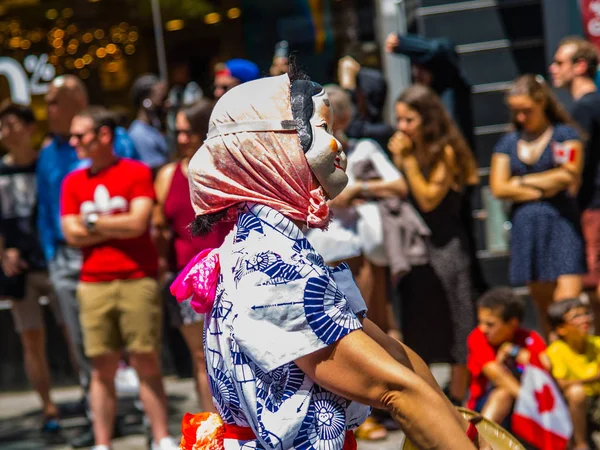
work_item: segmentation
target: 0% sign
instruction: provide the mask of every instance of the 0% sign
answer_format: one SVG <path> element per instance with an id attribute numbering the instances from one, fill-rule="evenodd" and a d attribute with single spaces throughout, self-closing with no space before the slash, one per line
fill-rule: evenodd
<path id="1" fill-rule="evenodd" d="M 11 98 L 13 102 L 26 105 L 31 104 L 31 95 L 43 95 L 49 90 L 49 83 L 55 76 L 55 69 L 53 65 L 48 62 L 48 54 L 42 54 L 40 55 L 29 55 L 25 57 L 22 64 L 18 61 L 12 58 L 6 57 L 0 57 L 0 75 L 7 78 L 10 90 Z"/>

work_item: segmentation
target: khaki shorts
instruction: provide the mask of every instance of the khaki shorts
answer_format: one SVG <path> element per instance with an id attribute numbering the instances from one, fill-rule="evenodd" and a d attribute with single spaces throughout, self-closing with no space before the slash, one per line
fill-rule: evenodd
<path id="1" fill-rule="evenodd" d="M 162 306 L 160 301 L 158 283 L 152 277 L 133 280 L 117 280 L 109 282 L 100 282 L 94 283 L 80 282 L 77 289 L 77 296 L 80 307 L 80 319 L 83 335 L 85 354 L 90 358 L 125 349 L 130 352 L 139 353 L 146 353 L 158 351 L 160 346 L 162 323 Z"/>
<path id="2" fill-rule="evenodd" d="M 57 325 L 63 326 L 63 317 L 58 302 L 47 273 L 42 271 L 28 272 L 26 277 L 25 298 L 13 301 L 11 311 L 16 330 L 19 334 L 24 331 L 42 329 L 44 325 L 43 311 L 39 301 L 41 297 L 46 297 L 48 304 L 54 315 Z"/>

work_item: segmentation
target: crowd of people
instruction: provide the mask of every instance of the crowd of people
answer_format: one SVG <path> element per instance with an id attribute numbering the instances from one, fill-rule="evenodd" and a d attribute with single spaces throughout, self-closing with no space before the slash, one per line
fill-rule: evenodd
<path id="1" fill-rule="evenodd" d="M 599 61 L 597 49 L 584 39 L 568 38 L 561 42 L 549 69 L 554 87 L 567 90 L 575 102 L 569 112 L 560 104 L 544 77 L 526 73 L 515 80 L 506 97 L 512 128 L 495 146 L 490 172 L 490 186 L 494 197 L 511 202 L 511 256 L 509 274 L 511 286 L 527 286 L 538 311 L 541 334 L 521 328 L 525 306 L 510 288 L 488 289 L 475 256 L 470 199 L 479 178 L 473 150 L 473 131 L 468 84 L 460 69 L 457 55 L 449 41 L 391 34 L 385 42 L 386 51 L 410 56 L 414 83 L 398 96 L 394 105 L 395 127 L 382 120 L 387 85 L 381 73 L 348 56 L 339 60 L 338 82 L 311 96 L 331 108 L 333 118 L 316 125 L 335 137 L 343 150 L 336 163 L 345 167 L 349 184 L 339 189 L 319 179 L 334 217 L 325 232 L 317 225 L 307 231 L 307 239 L 329 267 L 348 267 L 366 304 L 368 318 L 394 341 L 403 341 L 427 364 L 449 363 L 452 374 L 443 394 L 455 405 L 463 405 L 510 429 L 509 419 L 520 392 L 523 367 L 530 363 L 552 374 L 565 397 L 573 425 L 572 449 L 591 449 L 589 418 L 600 393 L 600 344 L 592 332 L 600 323 L 591 313 L 600 299 L 600 97 L 594 81 Z M 54 79 L 46 96 L 49 133 L 39 151 L 32 144 L 37 122 L 30 107 L 6 101 L 0 107 L 0 141 L 5 152 L 0 162 L 0 207 L 1 295 L 12 299 L 12 316 L 23 347 L 26 374 L 43 403 L 44 433 L 60 431 L 60 412 L 52 400 L 40 297 L 46 297 L 69 345 L 70 357 L 79 377 L 91 427 L 71 444 L 109 450 L 115 426 L 116 406 L 115 374 L 124 361 L 138 373 L 140 399 L 151 426 L 153 450 L 179 448 L 167 428 L 167 401 L 162 380 L 160 352 L 163 310 L 170 325 L 180 330 L 192 358 L 200 410 L 226 412 L 215 400 L 214 378 L 226 382 L 205 354 L 204 330 L 209 330 L 208 342 L 235 359 L 238 354 L 272 369 L 283 367 L 291 378 L 298 367 L 273 352 L 264 352 L 265 341 L 259 336 L 247 336 L 244 353 L 223 345 L 209 327 L 226 324 L 225 316 L 205 328 L 205 317 L 188 301 L 179 302 L 170 288 L 199 253 L 219 246 L 234 226 L 223 213 L 209 224 L 197 220 L 202 194 L 190 189 L 190 162 L 209 135 L 209 122 L 217 101 L 235 87 L 262 78 L 259 68 L 250 61 L 234 58 L 215 68 L 213 95 L 180 106 L 174 117 L 175 149 L 168 140 L 169 86 L 153 74 L 140 76 L 132 86 L 131 99 L 137 116 L 126 131 L 106 107 L 90 104 L 84 83 L 71 74 Z M 374 411 L 354 432 L 358 439 L 379 440 L 397 425 L 393 412 Z M 287 43 L 279 43 L 269 75 L 275 78 L 290 71 Z M 247 232 L 261 223 L 273 225 L 273 216 L 246 204 Z M 304 149 L 309 164 L 319 165 L 322 157 Z M 225 280 L 226 292 L 237 292 L 239 280 Z M 309 373 L 317 362 L 303 358 L 302 372 Z M 223 178 L 219 165 L 203 177 Z M 265 290 L 255 307 L 267 302 L 271 291 Z M 261 185 L 259 157 L 253 166 Z M 357 422 L 366 412 L 353 409 Z M 239 161 L 231 161 L 232 180 Z M 226 154 L 215 146 L 214 155 Z"/>

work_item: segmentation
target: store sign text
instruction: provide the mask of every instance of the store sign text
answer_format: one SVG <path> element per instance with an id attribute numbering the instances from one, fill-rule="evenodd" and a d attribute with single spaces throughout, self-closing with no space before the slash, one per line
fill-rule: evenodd
<path id="1" fill-rule="evenodd" d="M 48 62 L 48 54 L 42 54 L 40 55 L 29 55 L 23 60 L 23 64 L 13 58 L 5 57 L 0 57 L 0 76 L 6 77 L 9 85 L 11 98 L 13 102 L 26 105 L 31 104 L 31 96 L 45 94 L 49 88 L 49 83 L 55 76 L 55 69 L 53 65 Z"/>

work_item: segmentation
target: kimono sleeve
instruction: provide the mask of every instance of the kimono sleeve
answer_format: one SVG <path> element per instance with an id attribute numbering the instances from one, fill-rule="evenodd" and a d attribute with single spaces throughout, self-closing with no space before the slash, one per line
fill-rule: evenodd
<path id="1" fill-rule="evenodd" d="M 268 372 L 302 357 L 333 344 L 362 326 L 346 296 L 328 269 L 317 264 L 302 262 L 268 251 L 245 257 L 238 261 L 234 275 L 236 317 L 234 321 L 234 336 L 242 351 L 248 355 L 263 371 Z"/>

